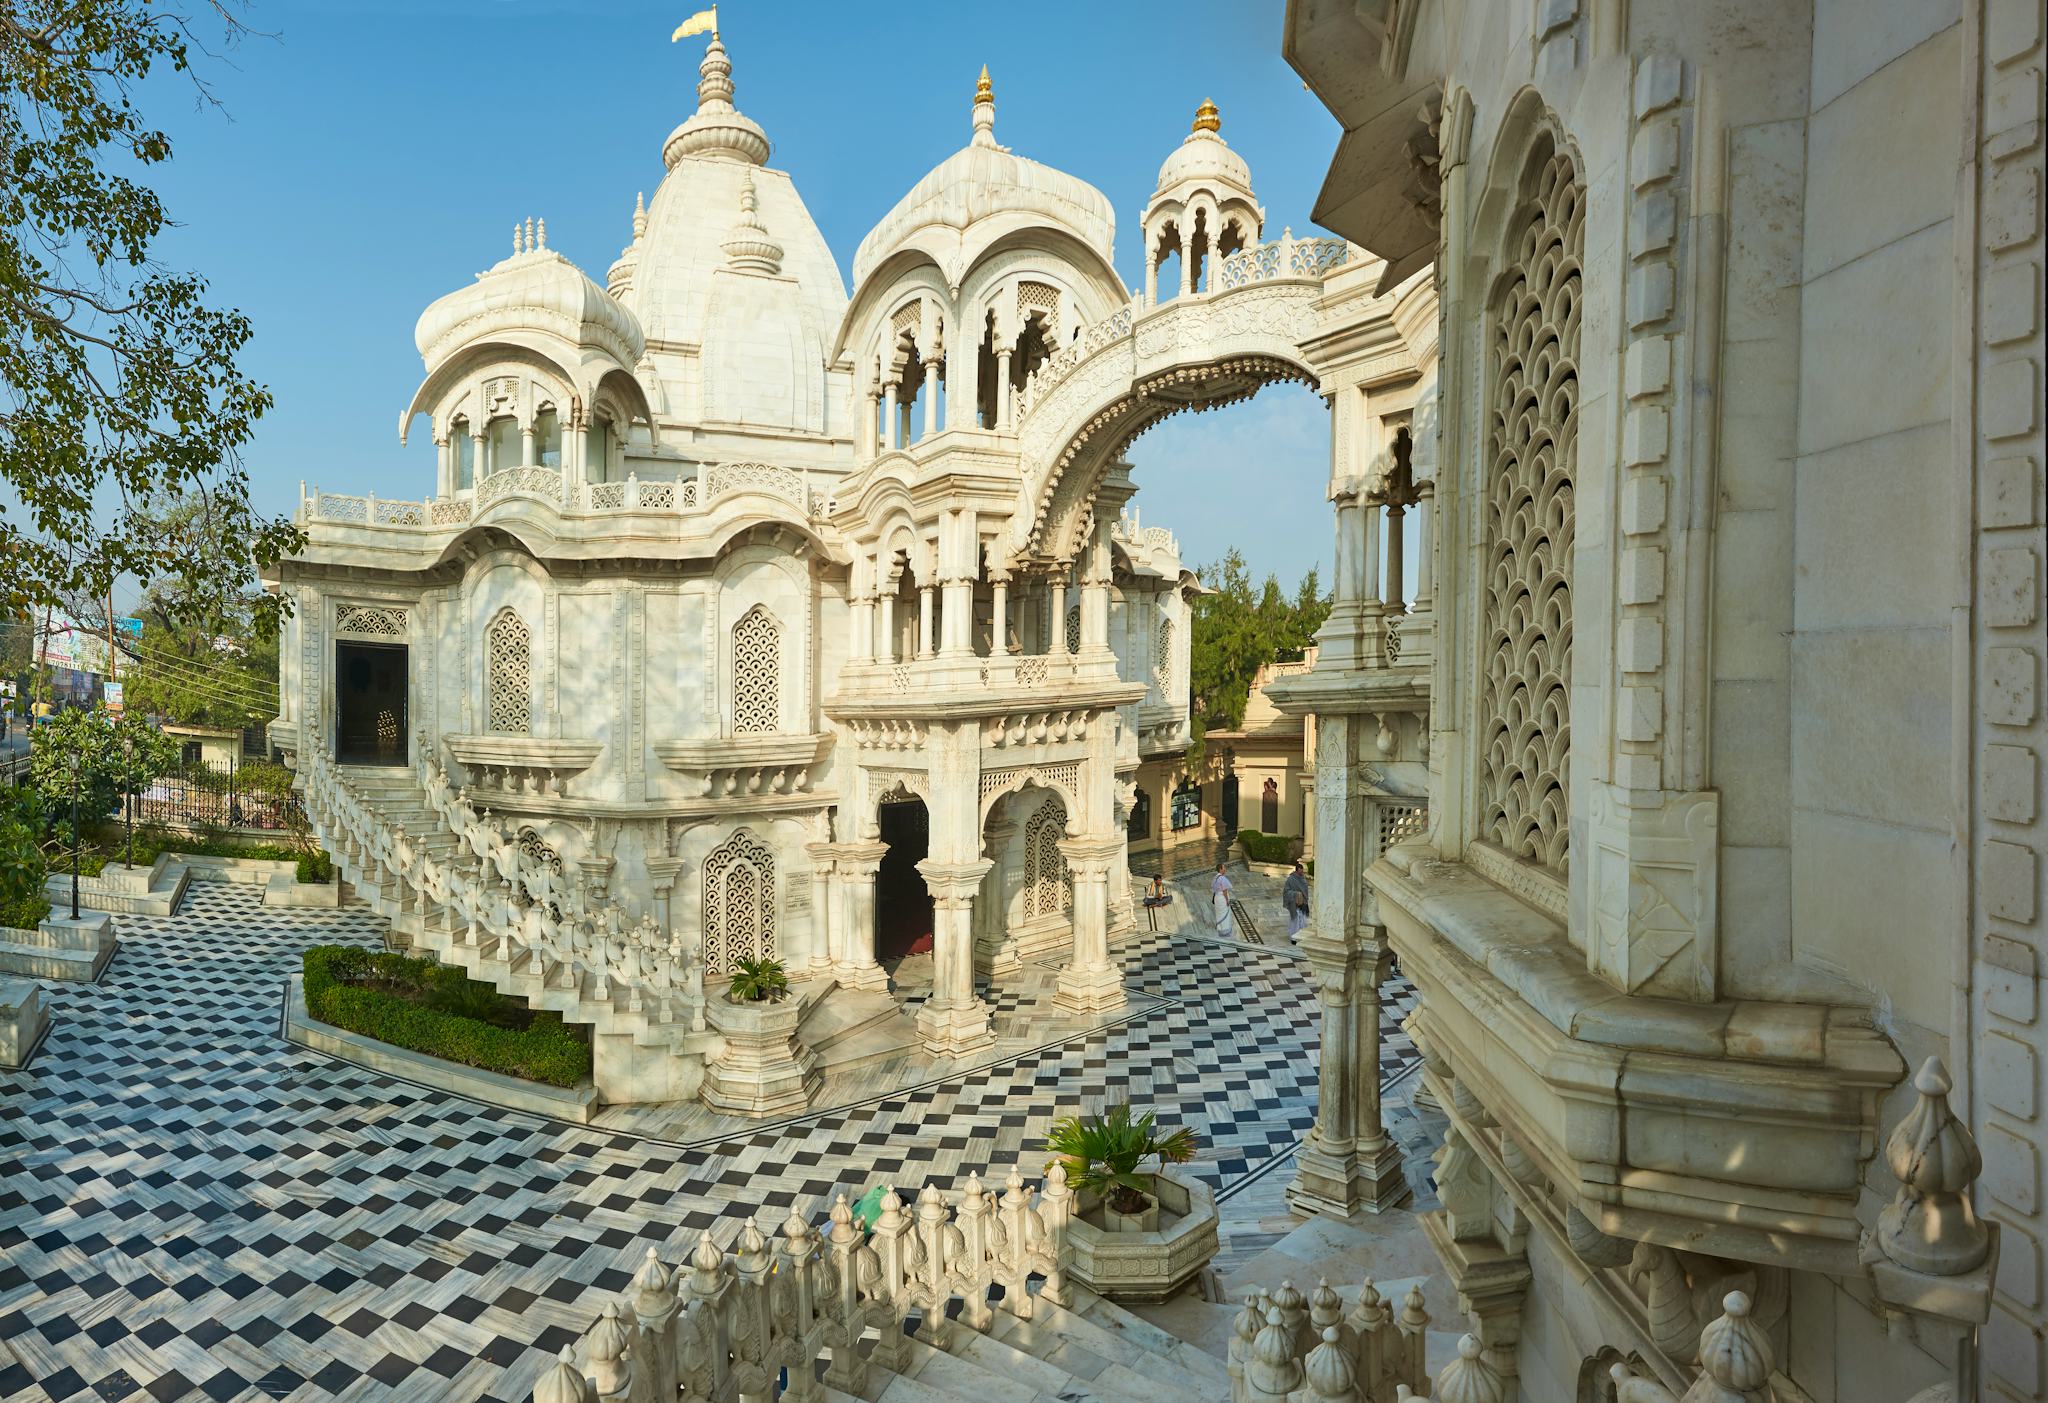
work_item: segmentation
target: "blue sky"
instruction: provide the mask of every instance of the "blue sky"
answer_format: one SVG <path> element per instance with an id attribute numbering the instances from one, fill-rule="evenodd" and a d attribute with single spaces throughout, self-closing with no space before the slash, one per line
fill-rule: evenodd
<path id="1" fill-rule="evenodd" d="M 702 39 L 670 44 L 667 36 L 696 3 L 570 3 L 560 0 L 255 4 L 252 36 L 205 68 L 222 107 L 198 107 L 188 87 L 152 81 L 149 115 L 172 133 L 175 160 L 152 175 L 180 226 L 162 242 L 165 261 L 206 273 L 217 301 L 243 308 L 257 329 L 244 364 L 278 396 L 247 458 L 261 509 L 289 511 L 301 479 L 333 488 L 415 498 L 432 491 L 432 451 L 423 434 L 401 449 L 395 426 L 422 373 L 411 332 L 423 307 L 506 254 L 511 224 L 531 214 L 547 219 L 549 241 L 599 281 L 627 238 L 634 195 L 658 184 L 662 138 L 692 110 Z M 763 125 L 846 273 L 859 238 L 923 173 L 968 140 L 974 77 L 986 61 L 996 86 L 999 141 L 1101 187 L 1117 210 L 1117 266 L 1130 285 L 1142 281 L 1137 222 L 1161 163 L 1206 95 L 1222 107 L 1224 138 L 1249 160 L 1272 238 L 1288 225 L 1300 236 L 1339 131 L 1279 57 L 1280 0 L 1188 0 L 1168 12 L 1119 0 L 1034 6 L 726 0 L 719 21 L 735 66 L 738 107 Z M 1191 563 L 1238 545 L 1258 575 L 1273 570 L 1288 584 L 1328 556 L 1327 425 L 1318 399 L 1289 385 L 1222 412 L 1174 417 L 1133 449 L 1145 522 L 1174 528 Z"/>

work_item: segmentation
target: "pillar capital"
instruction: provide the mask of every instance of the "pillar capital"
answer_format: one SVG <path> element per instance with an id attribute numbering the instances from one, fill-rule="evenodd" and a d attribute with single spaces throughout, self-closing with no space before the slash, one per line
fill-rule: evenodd
<path id="1" fill-rule="evenodd" d="M 887 849 L 887 844 L 880 842 L 847 841 L 828 845 L 817 845 L 834 849 L 839 871 L 844 875 L 860 879 L 872 880 Z"/>
<path id="2" fill-rule="evenodd" d="M 961 863 L 946 863 L 927 858 L 916 864 L 937 907 L 951 909 L 970 905 L 979 892 L 982 879 L 993 866 L 992 860 L 982 859 Z"/>
<path id="3" fill-rule="evenodd" d="M 1106 877 L 1110 866 L 1122 853 L 1122 835 L 1083 835 L 1059 839 L 1058 848 L 1077 878 L 1096 879 Z"/>

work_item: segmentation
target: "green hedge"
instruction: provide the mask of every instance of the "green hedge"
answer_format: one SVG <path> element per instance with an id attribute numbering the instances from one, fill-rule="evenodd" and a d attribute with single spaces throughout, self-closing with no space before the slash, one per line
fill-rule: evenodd
<path id="1" fill-rule="evenodd" d="M 1291 863 L 1294 859 L 1293 847 L 1297 839 L 1284 835 L 1269 835 L 1255 830 L 1241 829 L 1237 835 L 1238 841 L 1249 860 L 1264 863 Z"/>
<path id="2" fill-rule="evenodd" d="M 294 845 L 267 843 L 247 843 L 234 840 L 172 834 L 162 830 L 146 829 L 137 831 L 132 845 L 136 866 L 149 866 L 162 852 L 296 862 L 298 882 L 326 884 L 334 879 L 331 857 L 323 850 L 310 851 Z M 82 876 L 98 876 L 108 862 L 119 863 L 127 857 L 128 845 L 118 838 L 108 837 L 106 849 L 85 848 L 79 854 L 79 871 Z M 71 857 L 68 848 L 53 852 L 50 861 L 52 874 L 69 876 Z"/>
<path id="3" fill-rule="evenodd" d="M 590 1076 L 591 1050 L 550 1012 L 536 1011 L 525 1029 L 502 1027 L 450 1009 L 478 1010 L 482 994 L 506 1003 L 485 986 L 480 990 L 459 971 L 425 960 L 338 946 L 315 946 L 305 951 L 302 960 L 306 1010 L 315 1019 L 392 1045 L 495 1072 L 562 1087 L 573 1087 Z M 404 987 L 414 998 L 366 986 L 372 978 Z"/>
<path id="4" fill-rule="evenodd" d="M 34 930 L 53 908 L 46 894 L 33 893 L 14 902 L 0 902 L 0 927 L 28 930 Z"/>

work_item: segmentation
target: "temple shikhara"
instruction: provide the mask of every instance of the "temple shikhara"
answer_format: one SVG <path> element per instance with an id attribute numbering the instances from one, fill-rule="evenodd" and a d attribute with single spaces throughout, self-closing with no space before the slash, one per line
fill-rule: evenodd
<path id="1" fill-rule="evenodd" d="M 1286 0 L 1270 37 L 1340 130 L 1321 191 L 1269 213 L 1200 74 L 1170 117 L 1093 113 L 1106 143 L 1165 133 L 1121 277 L 1111 196 L 998 140 L 1003 61 L 893 80 L 958 86 L 957 143 L 839 262 L 735 89 L 735 60 L 709 11 L 678 32 L 704 48 L 692 112 L 644 156 L 651 188 L 617 193 L 623 250 L 597 273 L 552 247 L 543 210 L 486 240 L 504 256 L 424 309 L 414 331 L 424 373 L 397 430 L 437 467 L 404 499 L 302 487 L 303 550 L 264 580 L 290 603 L 274 742 L 346 887 L 281 941 L 253 895 L 203 893 L 204 929 L 122 913 L 109 987 L 200 984 L 200 1008 L 257 969 L 235 1095 L 152 1116 L 117 1184 L 174 1226 L 115 1222 L 73 1157 L 126 1064 L 191 1066 L 154 1042 L 109 1068 L 54 1035 L 28 1117 L 38 1185 L 0 1200 L 0 1309 L 28 1364 L 126 1399 L 85 1361 L 110 1315 L 63 1271 L 146 1287 L 182 1339 L 239 1337 L 293 1380 L 248 1397 L 865 1403 L 2034 1403 L 2048 1397 L 2045 797 L 2043 0 Z M 1147 430 L 1287 383 L 1327 406 L 1330 611 L 1306 652 L 1265 656 L 1240 724 L 1203 747 L 1190 664 L 1205 589 L 1176 540 L 1172 472 L 1148 472 Z M 395 1051 L 323 1044 L 294 975 L 315 939 L 432 957 L 587 1040 L 589 1077 L 442 1080 Z M 1200 1145 L 1102 1180 L 1046 1144 L 1123 1101 Z M 170 1037 L 142 989 L 105 1037 Z M 227 1264 L 136 1258 L 188 1232 Z M 292 1131 L 217 1163 L 268 1110 Z M 738 992 L 767 960 L 788 975 L 785 998 Z M 247 1240 L 176 1217 L 189 1199 Z M 316 1377 L 295 1339 L 348 1366 Z"/>

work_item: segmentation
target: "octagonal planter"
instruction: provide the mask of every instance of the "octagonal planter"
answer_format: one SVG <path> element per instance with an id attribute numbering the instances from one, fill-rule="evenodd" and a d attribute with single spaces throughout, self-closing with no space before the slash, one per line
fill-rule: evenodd
<path id="1" fill-rule="evenodd" d="M 798 1039 L 797 1030 L 803 1009 L 802 1001 L 794 996 L 772 1001 L 740 1002 L 716 995 L 706 1001 L 707 1018 L 713 1029 L 724 1036 L 724 1049 L 707 1063 L 700 1097 L 711 1108 L 751 1116 L 771 1116 L 805 1110 L 823 1079 L 814 1054 Z"/>
<path id="2" fill-rule="evenodd" d="M 1167 1170 L 1151 1175 L 1153 1205 L 1139 1216 L 1118 1214 L 1092 1192 L 1079 1193 L 1066 1232 L 1068 1275 L 1089 1289 L 1113 1300 L 1141 1303 L 1165 1302 L 1192 1282 L 1218 1251 L 1218 1216 L 1213 1192 L 1203 1183 Z"/>

